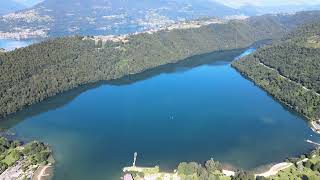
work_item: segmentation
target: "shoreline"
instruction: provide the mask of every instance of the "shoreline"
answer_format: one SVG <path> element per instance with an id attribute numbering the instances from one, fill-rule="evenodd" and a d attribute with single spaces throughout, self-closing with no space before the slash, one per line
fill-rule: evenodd
<path id="1" fill-rule="evenodd" d="M 260 88 L 264 91 L 271 97 L 275 100 L 282 104 L 286 107 L 290 109 L 290 110 L 303 118 L 307 123 L 310 129 L 317 134 L 320 134 L 320 124 L 319 125 L 315 125 L 314 123 L 316 122 L 320 122 L 320 119 L 316 120 L 309 117 L 295 110 L 293 106 L 284 101 L 280 99 L 275 97 L 275 96 L 262 86 L 260 84 L 256 83 L 252 77 L 250 77 L 241 71 L 231 63 L 231 67 L 235 69 L 236 71 L 240 73 L 241 77 L 242 76 L 253 83 L 255 85 Z"/>
<path id="2" fill-rule="evenodd" d="M 269 169 L 261 173 L 254 173 L 254 177 L 263 177 L 267 178 L 271 176 L 277 175 L 279 172 L 289 168 L 294 165 L 294 163 L 288 162 L 281 162 L 271 166 Z M 164 172 L 151 173 L 147 175 L 144 176 L 144 180 L 155 179 L 159 177 L 163 177 L 164 179 L 181 180 L 181 176 L 178 175 L 177 170 L 174 170 L 172 173 Z M 144 171 L 144 170 L 153 169 L 149 167 L 138 167 L 130 166 L 132 167 L 127 167 L 123 168 L 124 175 L 120 178 L 126 180 L 126 178 L 131 177 L 133 177 L 133 173 L 139 172 L 140 173 Z M 223 169 L 222 168 L 221 173 L 228 177 L 231 177 L 236 175 L 237 171 L 227 170 L 228 169 Z M 304 159 L 299 161 L 295 164 L 298 164 L 306 161 L 310 159 L 306 158 Z"/>
<path id="3" fill-rule="evenodd" d="M 290 158 L 284 161 L 276 163 L 272 163 L 265 165 L 259 167 L 265 167 L 260 170 L 244 171 L 242 172 L 252 172 L 255 178 L 258 177 L 263 177 L 267 178 L 271 176 L 275 176 L 280 173 L 280 172 L 292 167 L 298 167 L 304 163 L 312 159 L 317 156 L 312 153 L 319 151 L 320 144 L 314 142 L 310 140 L 305 140 L 305 142 L 310 143 L 316 147 L 307 153 L 302 153 L 300 157 L 296 156 L 297 157 L 292 158 L 293 160 Z M 178 169 L 174 169 L 171 173 L 167 172 L 160 172 L 159 166 L 152 167 L 148 167 L 131 166 L 127 167 L 122 168 L 123 174 L 120 179 L 125 179 L 129 177 L 133 178 L 135 173 L 147 173 L 142 180 L 157 179 L 158 177 L 162 177 L 166 180 L 181 180 L 182 178 L 178 173 Z M 232 168 L 232 165 L 230 168 L 224 167 L 222 163 L 222 168 L 220 173 L 228 177 L 232 177 L 238 174 L 237 173 L 243 171 L 240 169 Z M 153 171 L 155 169 L 158 171 Z"/>
<path id="4" fill-rule="evenodd" d="M 316 121 L 312 121 L 308 124 L 310 124 L 310 127 L 315 133 L 320 134 L 320 124 L 317 124 L 317 122 L 320 122 L 320 119 Z"/>
<path id="5" fill-rule="evenodd" d="M 255 173 L 255 177 L 260 176 L 267 177 L 275 175 L 280 171 L 288 168 L 292 166 L 293 164 L 294 163 L 282 162 L 280 163 L 278 163 L 274 165 L 268 170 L 262 173 L 256 174 Z"/>
<path id="6" fill-rule="evenodd" d="M 286 169 L 294 165 L 293 163 L 285 162 L 281 162 L 271 166 L 269 169 L 261 173 L 255 173 L 254 175 L 255 177 L 262 176 L 267 178 L 268 177 L 276 175 L 278 172 Z M 143 176 L 145 180 L 151 179 L 155 179 L 159 177 L 164 177 L 175 180 L 176 179 L 180 179 L 182 178 L 178 175 L 177 170 L 175 170 L 171 173 L 165 172 L 161 172 L 151 173 L 147 175 Z M 148 171 L 153 168 L 151 167 L 140 167 L 133 166 L 129 167 L 124 167 L 123 170 L 124 174 L 122 177 L 122 179 L 127 179 L 125 178 L 129 176 L 127 175 L 133 176 L 132 174 L 137 172 L 140 173 L 146 171 Z M 236 175 L 237 171 L 228 170 L 226 169 L 222 169 L 221 172 L 226 176 L 231 177 Z M 42 179 L 37 179 L 40 180 Z"/>
<path id="7" fill-rule="evenodd" d="M 43 165 L 38 167 L 36 171 L 34 173 L 32 179 L 36 180 L 51 179 L 52 176 L 53 178 L 53 170 L 54 166 L 50 163 L 48 164 L 43 166 Z M 50 172 L 47 172 L 48 171 Z"/>

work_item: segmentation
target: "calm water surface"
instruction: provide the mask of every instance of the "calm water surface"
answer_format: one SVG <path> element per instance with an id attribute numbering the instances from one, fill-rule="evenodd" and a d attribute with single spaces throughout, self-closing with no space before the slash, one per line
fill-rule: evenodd
<path id="1" fill-rule="evenodd" d="M 312 146 L 303 141 L 307 139 L 318 140 L 319 138 L 308 127 L 306 122 L 276 101 L 265 92 L 243 77 L 230 66 L 230 61 L 242 53 L 239 51 L 208 54 L 191 58 L 179 63 L 164 66 L 133 76 L 116 81 L 88 85 L 65 93 L 22 111 L 1 122 L 0 126 L 16 133 L 18 137 L 27 140 L 35 139 L 49 143 L 54 150 L 56 162 L 55 179 L 77 180 L 82 179 L 119 179 L 123 167 L 131 164 L 133 153 L 138 151 L 138 159 L 137 164 L 141 166 L 152 166 L 157 165 L 166 170 L 174 168 L 182 161 L 193 161 L 202 162 L 212 157 L 217 160 L 247 169 L 266 164 L 283 160 L 287 157 L 295 155 L 308 151 Z"/>
<path id="2" fill-rule="evenodd" d="M 18 48 L 25 47 L 33 43 L 35 41 L 31 40 L 24 40 L 24 41 L 8 39 L 0 39 L 0 48 L 2 48 L 8 51 L 14 50 L 14 49 Z"/>

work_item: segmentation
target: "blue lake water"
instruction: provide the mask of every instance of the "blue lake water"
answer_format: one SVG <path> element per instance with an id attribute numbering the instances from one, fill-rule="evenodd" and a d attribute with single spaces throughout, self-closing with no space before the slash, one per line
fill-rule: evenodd
<path id="1" fill-rule="evenodd" d="M 134 152 L 138 152 L 137 166 L 150 166 L 159 165 L 161 169 L 168 170 L 175 168 L 181 161 L 192 161 L 203 162 L 211 157 L 224 163 L 248 169 L 278 161 L 308 151 L 313 147 L 304 141 L 306 139 L 319 140 L 318 136 L 313 133 L 303 119 L 272 98 L 264 91 L 242 76 L 230 66 L 230 61 L 239 56 L 242 51 L 232 51 L 208 54 L 193 57 L 179 63 L 162 66 L 139 74 L 113 81 L 87 85 L 49 99 L 39 104 L 32 106 L 9 117 L 0 123 L 0 127 L 8 129 L 16 133 L 17 137 L 26 140 L 36 139 L 50 144 L 53 148 L 56 161 L 55 179 L 81 180 L 94 179 L 100 180 L 111 179 L 119 179 L 123 167 L 131 165 Z"/>
<path id="2" fill-rule="evenodd" d="M 25 47 L 33 43 L 33 40 L 26 40 L 20 41 L 20 40 L 4 39 L 0 39 L 0 48 L 2 48 L 9 51 L 13 50 L 17 48 Z"/>

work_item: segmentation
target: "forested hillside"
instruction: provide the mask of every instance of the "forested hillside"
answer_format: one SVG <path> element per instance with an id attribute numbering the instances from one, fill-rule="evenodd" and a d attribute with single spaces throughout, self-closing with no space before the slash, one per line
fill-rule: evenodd
<path id="1" fill-rule="evenodd" d="M 290 28 L 283 24 L 272 16 L 262 16 L 220 24 L 212 24 L 198 28 L 184 29 L 177 29 L 169 31 L 161 31 L 153 34 L 145 33 L 129 36 L 126 42 L 117 42 L 109 41 L 106 43 L 97 43 L 89 38 L 77 37 L 58 38 L 6 53 L 0 55 L 0 80 L 1 84 L 0 89 L 0 115 L 3 116 L 17 111 L 25 106 L 30 105 L 43 100 L 46 98 L 80 85 L 101 80 L 108 80 L 120 78 L 126 75 L 138 73 L 150 68 L 184 59 L 191 56 L 215 51 L 236 49 L 248 47 L 253 43 L 260 40 L 276 38 L 282 37 Z M 311 21 L 315 16 L 310 16 Z"/>
<path id="2" fill-rule="evenodd" d="M 233 66 L 237 68 L 243 74 L 251 79 L 257 84 L 263 88 L 276 98 L 280 100 L 288 105 L 311 120 L 316 120 L 320 118 L 320 46 L 320 22 L 316 22 L 299 28 L 285 37 L 282 41 L 260 49 L 254 54 L 234 62 Z"/>

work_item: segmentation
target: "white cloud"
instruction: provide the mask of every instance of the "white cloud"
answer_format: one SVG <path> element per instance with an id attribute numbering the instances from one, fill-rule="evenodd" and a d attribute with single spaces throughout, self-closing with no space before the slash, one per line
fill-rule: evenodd
<path id="1" fill-rule="evenodd" d="M 320 0 L 311 0 L 313 1 L 307 0 L 268 0 L 214 0 L 216 1 L 229 6 L 238 8 L 239 7 L 246 5 L 265 6 L 269 6 L 286 5 L 311 5 L 320 4 Z"/>

